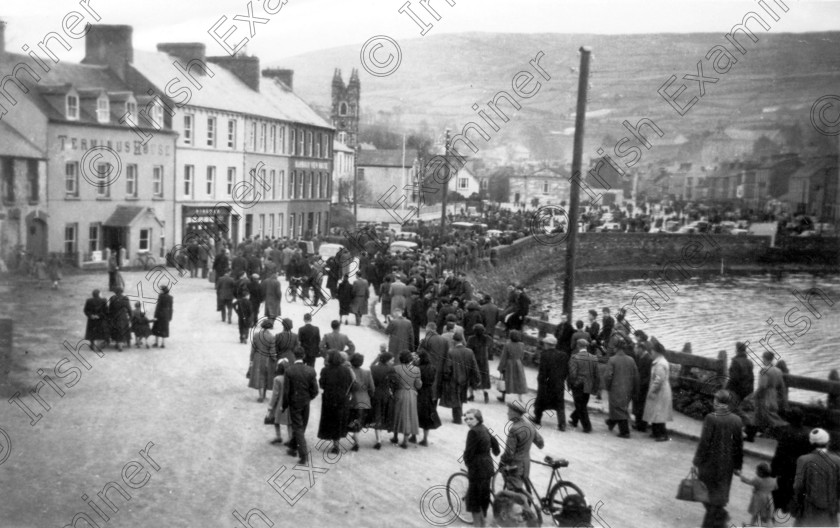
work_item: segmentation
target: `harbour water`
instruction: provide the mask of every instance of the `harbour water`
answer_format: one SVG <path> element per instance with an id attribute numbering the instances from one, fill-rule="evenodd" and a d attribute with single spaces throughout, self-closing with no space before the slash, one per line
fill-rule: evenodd
<path id="1" fill-rule="evenodd" d="M 620 307 L 631 303 L 637 294 L 647 294 L 656 302 L 654 307 L 642 298 L 636 303 L 638 315 L 628 309 L 628 320 L 632 326 L 656 337 L 670 350 L 682 350 L 685 343 L 690 343 L 694 354 L 715 358 L 719 350 L 725 350 L 731 359 L 737 341 L 750 342 L 750 347 L 758 356 L 766 350 L 759 341 L 773 348 L 786 363 L 793 374 L 826 378 L 831 369 L 840 368 L 838 341 L 840 335 L 840 274 L 820 275 L 805 273 L 765 273 L 761 274 L 696 276 L 687 279 L 673 278 L 676 293 L 661 280 L 656 281 L 660 288 L 659 294 L 646 280 L 630 279 L 607 273 L 580 277 L 577 284 L 573 309 L 574 319 L 586 320 L 586 311 L 596 309 L 600 316 L 602 307 L 609 307 L 614 315 Z M 533 301 L 532 313 L 547 309 L 549 322 L 558 322 L 562 306 L 563 290 L 562 279 L 547 278 L 534 285 L 528 292 Z M 832 305 L 813 294 L 811 298 L 812 309 L 808 308 L 793 292 L 798 292 L 801 300 L 815 287 L 824 293 Z M 786 334 L 787 338 L 772 329 L 776 325 Z M 806 393 L 809 399 L 818 396 L 813 393 Z M 774 335 L 766 340 L 769 331 Z"/>

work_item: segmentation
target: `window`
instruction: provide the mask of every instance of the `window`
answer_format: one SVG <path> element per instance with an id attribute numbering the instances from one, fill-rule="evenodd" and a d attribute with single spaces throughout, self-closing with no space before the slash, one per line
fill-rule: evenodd
<path id="1" fill-rule="evenodd" d="M 262 194 L 258 189 L 261 188 L 265 189 L 265 185 L 271 185 L 267 182 L 266 177 L 267 176 L 266 169 L 261 169 L 259 175 L 259 187 L 258 187 L 257 181 L 253 181 L 254 187 L 254 199 L 262 199 Z M 255 174 L 255 180 L 256 180 L 256 172 Z"/>
<path id="2" fill-rule="evenodd" d="M 364 181 L 365 177 L 365 169 L 363 168 L 357 168 L 357 172 L 358 180 L 360 181 Z"/>
<path id="3" fill-rule="evenodd" d="M 235 149 L 236 143 L 236 136 L 237 122 L 233 120 L 228 120 L 228 148 Z"/>
<path id="4" fill-rule="evenodd" d="M 27 177 L 29 188 L 29 200 L 30 204 L 37 204 L 40 199 L 40 187 L 38 167 L 38 161 L 30 159 L 31 160 L 27 160 Z"/>
<path id="5" fill-rule="evenodd" d="M 289 218 L 289 237 L 294 238 L 295 228 L 295 220 L 296 214 L 294 213 L 290 213 Z"/>
<path id="6" fill-rule="evenodd" d="M 77 238 L 78 224 L 73 223 L 71 224 L 66 224 L 65 227 L 64 252 L 67 254 L 73 254 L 77 252 Z"/>
<path id="7" fill-rule="evenodd" d="M 186 165 L 184 173 L 184 196 L 189 197 L 192 195 L 192 189 L 194 173 L 194 166 L 190 165 Z"/>
<path id="8" fill-rule="evenodd" d="M 302 197 L 305 199 L 310 198 L 311 182 L 312 178 L 311 173 L 304 173 L 303 178 L 303 182 Z"/>
<path id="9" fill-rule="evenodd" d="M 159 198 L 163 197 L 163 166 L 154 166 L 153 169 L 153 193 L 154 197 Z"/>
<path id="10" fill-rule="evenodd" d="M 306 138 L 305 142 L 306 146 L 306 155 L 310 157 L 314 156 L 313 155 L 313 133 L 311 132 L 307 132 L 306 134 Z"/>
<path id="11" fill-rule="evenodd" d="M 270 142 L 270 151 L 273 153 L 277 153 L 276 136 L 277 138 L 277 129 L 276 125 L 272 125 L 270 131 L 269 144 Z"/>
<path id="12" fill-rule="evenodd" d="M 153 127 L 159 130 L 163 129 L 164 123 L 163 108 L 161 100 L 155 100 L 153 105 L 151 117 Z"/>
<path id="13" fill-rule="evenodd" d="M 273 214 L 269 214 L 268 217 L 269 223 L 269 227 L 268 236 L 275 236 L 275 218 Z"/>
<path id="14" fill-rule="evenodd" d="M 138 192 L 137 171 L 138 169 L 136 164 L 128 164 L 126 171 L 126 196 L 135 198 L 138 196 Z"/>
<path id="15" fill-rule="evenodd" d="M 278 236 L 283 236 L 284 230 L 284 214 L 279 212 L 278 217 Z"/>
<path id="16" fill-rule="evenodd" d="M 98 98 L 97 103 L 97 121 L 100 123 L 108 123 L 110 119 L 110 110 L 109 101 L 105 96 Z"/>
<path id="17" fill-rule="evenodd" d="M 295 191 L 295 198 L 303 198 L 304 196 L 303 191 L 304 193 L 304 188 L 305 172 L 301 172 L 298 176 L 297 181 L 297 187 Z"/>
<path id="18" fill-rule="evenodd" d="M 296 133 L 296 129 L 291 129 L 290 134 L 290 152 L 293 156 L 297 154 Z"/>
<path id="19" fill-rule="evenodd" d="M 260 214 L 258 219 L 259 223 L 259 229 L 258 233 L 262 236 L 265 236 L 265 214 Z"/>
<path id="20" fill-rule="evenodd" d="M 99 251 L 100 249 L 100 242 L 101 224 L 97 223 L 92 223 L 89 227 L 89 245 L 88 249 L 90 252 Z"/>
<path id="21" fill-rule="evenodd" d="M 260 138 L 259 136 L 260 144 L 260 152 L 267 152 L 266 143 L 266 139 L 267 125 L 263 123 L 260 127 Z"/>
<path id="22" fill-rule="evenodd" d="M 322 141 L 323 139 L 323 135 L 322 133 L 318 133 L 316 143 L 315 142 L 314 155 L 316 157 L 323 157 L 321 150 Z"/>
<path id="23" fill-rule="evenodd" d="M 74 121 L 79 119 L 79 100 L 77 96 L 73 95 L 68 95 L 66 99 L 67 110 L 66 111 L 67 119 Z"/>
<path id="24" fill-rule="evenodd" d="M 279 179 L 278 186 L 279 194 L 278 199 L 284 199 L 285 191 L 285 171 L 281 170 L 279 173 Z M 279 231 L 282 233 L 282 230 Z"/>
<path id="25" fill-rule="evenodd" d="M 215 184 L 216 166 L 208 166 L 206 176 L 206 194 L 214 197 L 215 191 Z"/>
<path id="26" fill-rule="evenodd" d="M 296 188 L 296 177 L 297 175 L 295 170 L 290 173 L 289 192 L 288 197 L 292 200 L 296 198 L 295 192 Z"/>
<path id="27" fill-rule="evenodd" d="M 256 142 L 257 126 L 256 122 L 252 122 L 250 127 L 249 148 L 251 151 L 255 151 L 256 147 Z"/>
<path id="28" fill-rule="evenodd" d="M 280 129 L 279 134 L 280 132 L 279 140 L 281 152 L 283 154 L 287 153 L 286 136 L 286 127 L 281 125 Z"/>
<path id="29" fill-rule="evenodd" d="M 212 117 L 207 119 L 207 146 L 212 147 L 216 147 L 216 118 Z"/>
<path id="30" fill-rule="evenodd" d="M 343 131 L 338 133 L 338 142 L 345 144 L 346 144 L 347 135 L 345 131 L 344 133 Z"/>
<path id="31" fill-rule="evenodd" d="M 110 198 L 110 187 L 112 183 L 109 179 L 112 172 L 112 165 L 109 163 L 98 163 L 96 166 L 97 193 L 96 194 L 98 198 Z"/>
<path id="32" fill-rule="evenodd" d="M 234 185 L 236 176 L 236 167 L 228 167 L 227 172 L 226 193 L 229 197 L 232 193 L 233 185 Z"/>
<path id="33" fill-rule="evenodd" d="M 340 104 L 339 111 L 339 115 L 343 116 L 347 115 L 348 109 L 347 103 L 343 102 Z"/>
<path id="34" fill-rule="evenodd" d="M 131 100 L 126 102 L 126 111 L 132 118 L 137 115 L 137 105 L 135 101 Z"/>
<path id="35" fill-rule="evenodd" d="M 184 115 L 183 128 L 184 128 L 183 139 L 185 145 L 192 145 L 193 141 L 193 137 L 194 115 Z"/>
<path id="36" fill-rule="evenodd" d="M 67 197 L 79 197 L 79 166 L 78 162 L 70 162 L 65 165 L 65 192 Z"/>
<path id="37" fill-rule="evenodd" d="M 296 155 L 303 156 L 305 155 L 304 145 L 305 143 L 305 135 L 303 130 L 298 130 L 297 136 L 298 138 L 298 143 Z"/>
<path id="38" fill-rule="evenodd" d="M 459 178 L 458 181 L 458 188 L 459 190 L 463 190 L 468 189 L 468 179 L 466 178 Z"/>
<path id="39" fill-rule="evenodd" d="M 272 198 L 272 199 L 276 199 L 277 197 L 277 191 L 278 189 L 276 183 L 276 173 L 275 169 L 270 171 L 270 176 L 269 185 L 271 186 Z"/>
<path id="40" fill-rule="evenodd" d="M 152 229 L 139 229 L 139 240 L 138 251 L 150 251 L 151 233 Z"/>
<path id="41" fill-rule="evenodd" d="M 549 182 L 545 181 L 544 180 L 542 187 L 542 193 L 544 194 L 548 194 L 549 192 Z"/>

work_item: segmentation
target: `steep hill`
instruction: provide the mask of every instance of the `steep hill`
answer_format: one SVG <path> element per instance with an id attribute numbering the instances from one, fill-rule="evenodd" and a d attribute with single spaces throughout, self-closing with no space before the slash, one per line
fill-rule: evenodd
<path id="1" fill-rule="evenodd" d="M 521 101 L 522 108 L 483 148 L 492 148 L 517 135 L 527 144 L 527 137 L 573 128 L 579 61 L 578 47 L 586 44 L 594 49 L 587 119 L 588 144 L 593 149 L 607 137 L 618 139 L 628 134 L 621 122 L 626 119 L 634 123 L 643 116 L 653 119 L 666 133 L 660 143 L 724 126 L 758 126 L 795 121 L 807 123 L 812 103 L 823 95 L 837 93 L 840 86 L 840 33 L 778 34 L 759 32 L 756 44 L 742 34 L 738 36 L 747 53 L 742 54 L 720 34 L 585 35 L 581 34 L 505 34 L 477 33 L 436 35 L 399 42 L 403 53 L 401 68 L 389 77 L 376 78 L 364 71 L 359 58 L 360 46 L 341 47 L 293 57 L 273 65 L 295 69 L 295 90 L 317 107 L 329 108 L 333 69 L 341 68 L 346 82 L 352 68 L 360 69 L 363 122 L 390 120 L 394 128 L 419 129 L 427 126 L 437 134 L 445 125 L 459 131 L 466 122 L 479 120 L 471 108 L 474 103 L 484 106 L 499 90 L 511 91 L 511 79 L 520 69 L 534 71 L 527 63 L 540 52 L 546 53 L 541 64 L 551 77 L 534 97 Z M 677 76 L 671 92 L 684 83 L 687 91 L 678 99 L 682 105 L 699 94 L 698 82 L 682 79 L 684 75 L 697 75 L 697 61 L 701 61 L 704 76 L 720 79 L 705 84 L 706 95 L 682 118 L 656 92 L 673 75 Z M 717 74 L 705 56 L 716 45 L 726 46 L 738 60 L 726 74 Z M 569 144 L 569 139 L 554 135 L 550 139 Z"/>

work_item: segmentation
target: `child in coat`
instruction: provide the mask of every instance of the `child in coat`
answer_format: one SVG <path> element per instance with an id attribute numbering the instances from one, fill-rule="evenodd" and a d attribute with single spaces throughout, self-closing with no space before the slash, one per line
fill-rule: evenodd
<path id="1" fill-rule="evenodd" d="M 775 508 L 772 497 L 772 491 L 777 490 L 777 482 L 776 478 L 771 477 L 771 471 L 768 463 L 760 463 L 756 469 L 756 478 L 750 478 L 740 475 L 740 479 L 745 483 L 753 486 L 753 491 L 748 511 L 752 516 L 751 523 L 754 526 L 774 526 L 773 517 Z"/>
<path id="2" fill-rule="evenodd" d="M 141 345 L 145 340 L 145 348 L 148 349 L 149 347 L 147 340 L 151 333 L 150 322 L 143 311 L 141 302 L 137 301 L 134 305 L 134 309 L 131 318 L 131 330 L 135 336 L 136 347 L 141 349 Z"/>

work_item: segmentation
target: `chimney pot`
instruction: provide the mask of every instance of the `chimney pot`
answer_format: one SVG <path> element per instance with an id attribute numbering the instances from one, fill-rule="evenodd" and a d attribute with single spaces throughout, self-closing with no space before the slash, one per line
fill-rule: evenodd
<path id="1" fill-rule="evenodd" d="M 254 91 L 259 91 L 260 77 L 259 57 L 252 57 L 236 55 L 237 56 L 220 56 L 208 57 L 207 60 L 220 66 L 228 70 L 235 75 L 244 83 Z"/>
<path id="2" fill-rule="evenodd" d="M 133 27 L 126 25 L 92 25 L 86 36 L 85 45 L 86 50 L 85 57 L 81 63 L 108 66 L 120 79 L 125 80 L 127 67 L 133 60 Z"/>
<path id="3" fill-rule="evenodd" d="M 158 51 L 166 53 L 179 59 L 186 68 L 194 59 L 204 63 L 206 62 L 206 46 L 202 43 L 159 43 L 157 46 Z M 203 70 L 201 68 L 194 70 L 203 75 Z"/>
<path id="4" fill-rule="evenodd" d="M 285 84 L 293 91 L 293 84 L 294 70 L 288 69 L 278 69 L 266 69 L 262 71 L 262 76 L 280 80 Z"/>

